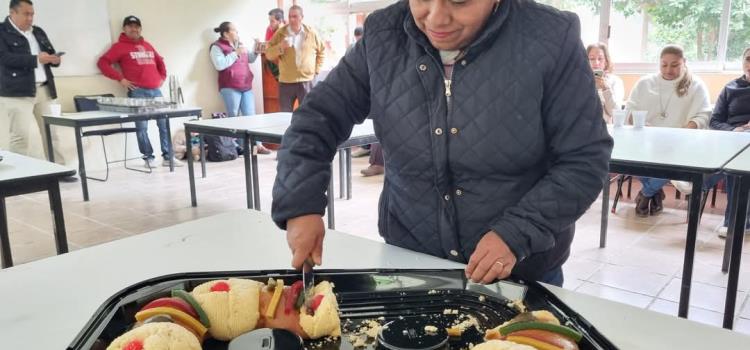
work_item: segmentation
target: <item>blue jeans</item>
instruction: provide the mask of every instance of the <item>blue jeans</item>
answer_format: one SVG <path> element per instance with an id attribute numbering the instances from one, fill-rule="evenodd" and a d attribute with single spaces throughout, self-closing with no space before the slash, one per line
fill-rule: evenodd
<path id="1" fill-rule="evenodd" d="M 730 223 L 731 214 L 734 210 L 731 200 L 734 192 L 734 178 L 730 176 L 726 176 L 726 181 L 725 185 L 727 197 L 728 202 L 725 210 L 723 226 L 729 227 Z M 750 229 L 750 215 L 748 215 L 745 225 L 745 230 Z M 750 210 L 747 212 L 750 213 Z"/>
<path id="2" fill-rule="evenodd" d="M 144 159 L 154 159 L 153 148 L 150 142 L 147 131 L 148 121 L 136 121 L 135 123 L 137 130 L 136 134 L 139 150 L 142 154 Z M 169 160 L 169 154 L 171 147 L 171 140 L 167 130 L 167 122 L 166 118 L 155 119 L 159 130 L 160 144 L 163 159 Z M 163 93 L 158 89 L 148 89 L 138 88 L 128 92 L 128 97 L 135 98 L 148 98 L 161 97 Z"/>
<path id="3" fill-rule="evenodd" d="M 227 114 L 229 117 L 244 116 L 251 116 L 255 114 L 255 104 L 253 90 L 241 91 L 229 88 L 223 88 L 219 90 L 222 97 L 226 108 Z"/>
<path id="4" fill-rule="evenodd" d="M 548 271 L 542 275 L 539 281 L 545 283 L 561 287 L 563 286 L 564 279 L 562 267 L 558 267 L 558 268 Z"/>
<path id="5" fill-rule="evenodd" d="M 666 184 L 669 180 L 665 179 L 652 178 L 644 177 L 638 178 L 642 184 L 641 194 L 646 197 L 652 197 L 660 191 Z"/>
<path id="6" fill-rule="evenodd" d="M 228 117 L 245 116 L 250 116 L 255 115 L 255 104 L 253 90 L 241 91 L 230 88 L 223 88 L 219 90 L 224 102 Z M 258 146 L 262 144 L 261 142 L 257 142 Z"/>

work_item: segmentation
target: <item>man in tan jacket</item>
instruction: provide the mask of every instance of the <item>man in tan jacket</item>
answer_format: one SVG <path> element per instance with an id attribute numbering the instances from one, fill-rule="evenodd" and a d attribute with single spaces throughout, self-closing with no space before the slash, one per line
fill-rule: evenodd
<path id="1" fill-rule="evenodd" d="M 324 43 L 315 31 L 309 26 L 302 23 L 303 11 L 300 6 L 294 5 L 288 11 L 288 24 L 280 27 L 270 41 L 266 53 L 267 60 L 279 60 L 279 101 L 282 112 L 292 112 L 295 99 L 301 104 L 305 97 L 312 87 L 313 80 L 320 72 L 325 54 Z"/>

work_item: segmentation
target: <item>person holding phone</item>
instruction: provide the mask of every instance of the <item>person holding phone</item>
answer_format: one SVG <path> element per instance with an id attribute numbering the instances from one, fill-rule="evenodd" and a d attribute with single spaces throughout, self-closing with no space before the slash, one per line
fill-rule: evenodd
<path id="1" fill-rule="evenodd" d="M 99 58 L 97 65 L 103 75 L 120 83 L 127 91 L 128 97 L 137 98 L 148 98 L 163 97 L 160 88 L 167 76 L 166 66 L 163 59 L 149 42 L 142 37 L 142 27 L 140 19 L 132 15 L 124 18 L 122 27 L 123 31 L 116 42 Z M 136 135 L 139 149 L 143 156 L 146 168 L 152 168 L 156 166 L 153 148 L 147 134 L 148 121 L 136 121 Z M 171 147 L 171 137 L 168 133 L 166 118 L 161 118 L 156 120 L 158 128 L 163 161 L 162 166 L 170 166 L 169 151 Z M 182 162 L 174 160 L 174 166 L 184 166 Z M 114 68 L 115 63 L 120 67 L 120 71 Z"/>
<path id="2" fill-rule="evenodd" d="M 46 143 L 42 142 L 42 136 L 45 132 L 41 115 L 50 111 L 49 105 L 56 102 L 57 94 L 52 68 L 60 66 L 61 60 L 44 30 L 33 24 L 34 12 L 33 2 L 29 0 L 11 0 L 9 4 L 9 15 L 1 25 L 0 36 L 0 148 L 7 149 L 12 152 L 43 159 Z M 64 165 L 65 160 L 58 147 L 55 147 L 55 161 Z M 52 131 L 52 142 L 58 142 L 54 127 Z M 76 180 L 71 177 L 65 180 Z"/>
<path id="3" fill-rule="evenodd" d="M 612 73 L 613 66 L 607 45 L 603 43 L 588 44 L 587 52 L 589 63 L 593 71 L 597 90 L 603 109 L 603 118 L 608 123 L 612 123 L 612 110 L 622 108 L 624 96 L 624 85 L 622 79 Z"/>
<path id="4" fill-rule="evenodd" d="M 268 60 L 273 61 L 278 60 L 279 72 L 279 103 L 282 112 L 292 112 L 296 100 L 300 105 L 312 88 L 314 79 L 321 71 L 325 54 L 325 43 L 313 28 L 303 23 L 304 16 L 302 7 L 294 5 L 289 8 L 288 15 L 288 24 L 278 28 L 269 43 L 265 53 Z"/>
<path id="5" fill-rule="evenodd" d="M 210 46 L 210 56 L 212 64 L 218 72 L 218 86 L 229 117 L 244 116 L 251 116 L 255 114 L 255 99 L 252 89 L 254 76 L 249 65 L 256 60 L 259 54 L 257 40 L 251 51 L 241 43 L 236 26 L 230 22 L 223 22 L 213 30 L 221 36 Z M 260 154 L 267 154 L 271 152 L 258 141 L 256 150 Z"/>

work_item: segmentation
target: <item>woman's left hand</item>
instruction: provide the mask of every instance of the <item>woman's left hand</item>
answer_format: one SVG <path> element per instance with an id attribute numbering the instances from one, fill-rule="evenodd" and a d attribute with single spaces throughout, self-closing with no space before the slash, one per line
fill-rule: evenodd
<path id="1" fill-rule="evenodd" d="M 483 236 L 477 245 L 475 250 L 470 258 L 469 263 L 466 269 L 466 277 L 472 281 L 478 283 L 490 283 L 498 279 L 503 279 L 508 277 L 511 273 L 517 261 L 515 256 L 507 245 L 495 231 L 490 231 Z"/>
<path id="2" fill-rule="evenodd" d="M 696 123 L 692 121 L 691 121 L 687 124 L 686 128 L 693 129 L 698 129 L 698 127 L 697 123 Z"/>

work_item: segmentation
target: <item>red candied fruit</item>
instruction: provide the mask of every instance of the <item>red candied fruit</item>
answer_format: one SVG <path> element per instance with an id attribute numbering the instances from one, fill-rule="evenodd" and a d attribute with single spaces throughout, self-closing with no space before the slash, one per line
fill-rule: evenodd
<path id="1" fill-rule="evenodd" d="M 230 287 L 228 283 L 221 281 L 216 283 L 211 287 L 210 291 L 213 292 L 228 292 L 230 291 Z"/>
<path id="2" fill-rule="evenodd" d="M 143 350 L 143 342 L 140 340 L 133 340 L 126 344 L 123 350 Z"/>
<path id="3" fill-rule="evenodd" d="M 315 313 L 319 307 L 324 297 L 323 295 L 316 295 L 313 299 L 311 303 L 311 308 Z"/>

